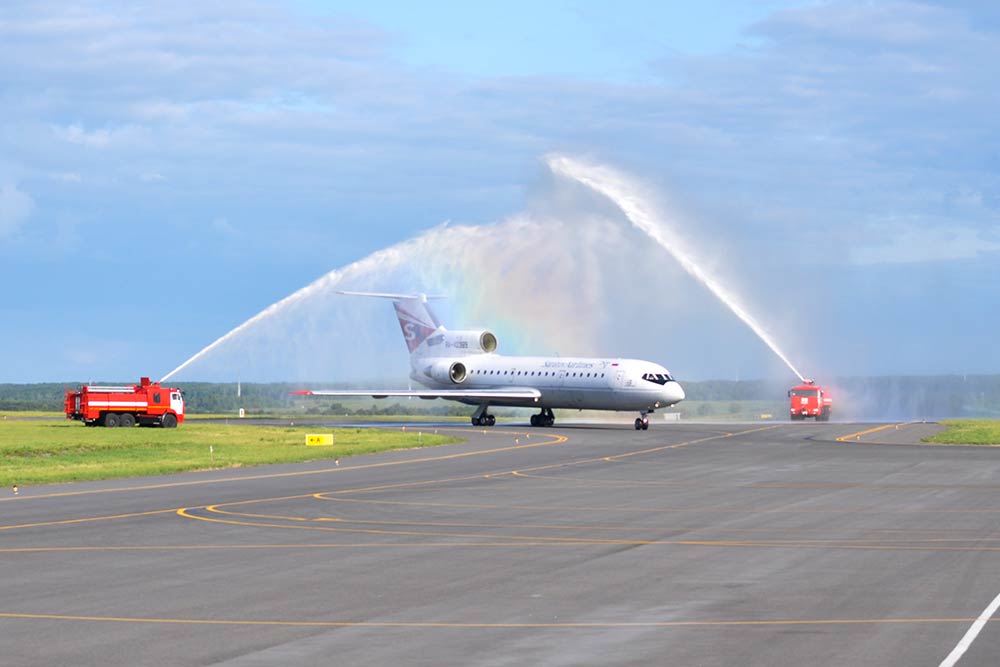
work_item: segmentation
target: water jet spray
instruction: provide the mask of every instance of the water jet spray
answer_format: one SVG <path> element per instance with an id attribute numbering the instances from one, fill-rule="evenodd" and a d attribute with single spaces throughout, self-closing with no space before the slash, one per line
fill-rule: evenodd
<path id="1" fill-rule="evenodd" d="M 752 317 L 733 295 L 696 263 L 678 236 L 664 225 L 640 193 L 640 188 L 621 173 L 605 166 L 589 164 L 560 155 L 550 155 L 546 159 L 549 168 L 555 173 L 582 184 L 610 199 L 625 215 L 630 222 L 664 249 L 693 277 L 701 283 L 721 301 L 763 341 L 788 367 L 803 383 L 806 379 L 789 360 L 766 329 Z"/>

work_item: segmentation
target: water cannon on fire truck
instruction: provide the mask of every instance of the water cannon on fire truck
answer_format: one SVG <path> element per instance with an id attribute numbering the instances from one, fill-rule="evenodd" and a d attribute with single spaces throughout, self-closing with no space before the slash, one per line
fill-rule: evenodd
<path id="1" fill-rule="evenodd" d="M 142 377 L 139 384 L 119 386 L 85 385 L 75 390 L 67 390 L 64 404 L 66 419 L 79 420 L 90 426 L 121 427 L 146 426 L 159 426 L 172 429 L 184 421 L 184 400 L 180 389 L 161 386 L 159 382 L 151 383 L 149 377 Z"/>

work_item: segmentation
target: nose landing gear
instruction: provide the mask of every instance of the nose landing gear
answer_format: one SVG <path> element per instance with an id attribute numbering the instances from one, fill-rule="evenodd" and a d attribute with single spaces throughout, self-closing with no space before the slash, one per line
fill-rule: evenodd
<path id="1" fill-rule="evenodd" d="M 640 417 L 635 420 L 634 424 L 635 430 L 648 430 L 649 426 L 649 420 L 646 412 L 642 412 Z"/>

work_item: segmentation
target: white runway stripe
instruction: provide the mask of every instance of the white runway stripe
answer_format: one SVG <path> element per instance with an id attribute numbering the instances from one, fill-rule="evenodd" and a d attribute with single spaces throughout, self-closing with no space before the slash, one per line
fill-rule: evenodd
<path id="1" fill-rule="evenodd" d="M 948 656 L 941 662 L 939 667 L 953 667 L 967 650 L 985 625 L 994 614 L 1000 606 L 1000 593 L 993 600 L 975 621 L 960 641 Z"/>

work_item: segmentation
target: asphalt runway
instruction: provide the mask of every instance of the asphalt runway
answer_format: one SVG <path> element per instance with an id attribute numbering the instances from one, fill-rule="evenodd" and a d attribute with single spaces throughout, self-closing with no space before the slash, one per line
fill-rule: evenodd
<path id="1" fill-rule="evenodd" d="M 0 498 L 0 665 L 536 665 L 940 665 L 1000 590 L 1000 448 L 916 446 L 919 426 L 892 428 L 892 443 L 835 440 L 873 425 L 829 424 L 675 424 L 655 424 L 645 433 L 623 426 L 452 428 L 470 439 L 462 444 L 315 463 L 24 489 Z M 958 665 L 996 665 L 1000 660 L 1000 624 L 987 622 Z"/>

